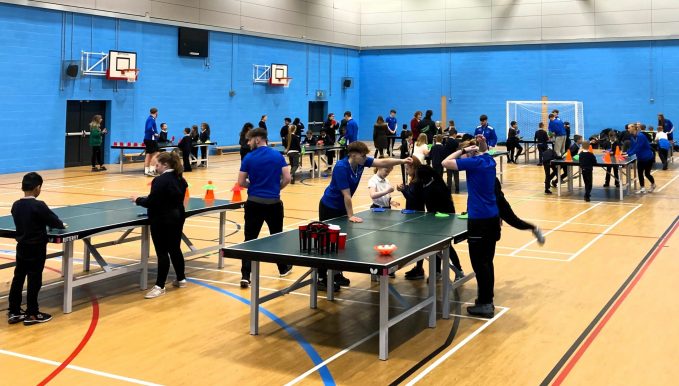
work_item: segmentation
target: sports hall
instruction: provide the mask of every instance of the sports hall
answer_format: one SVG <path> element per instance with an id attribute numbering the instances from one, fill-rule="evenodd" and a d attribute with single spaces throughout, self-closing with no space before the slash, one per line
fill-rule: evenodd
<path id="1" fill-rule="evenodd" d="M 672 120 L 679 119 L 678 58 L 679 3 L 667 0 L 252 0 L 34 1 L 0 0 L 0 122 L 5 145 L 0 155 L 0 308 L 10 323 L 0 323 L 0 385 L 272 385 L 452 385 L 675 385 L 679 334 L 672 326 L 679 314 L 676 300 L 679 247 L 679 179 Z M 47 228 L 46 255 L 38 299 L 42 319 L 27 308 L 28 287 L 21 287 L 20 312 L 10 310 L 10 287 L 26 253 L 17 246 L 17 221 L 26 220 L 11 209 L 37 186 L 29 171 L 41 175 L 39 198 L 66 223 L 65 229 Z M 149 297 L 159 272 L 152 210 L 145 197 L 184 164 L 179 154 L 186 156 L 182 226 L 183 281 L 171 267 L 164 287 Z M 482 156 L 512 211 L 534 231 L 518 229 L 503 220 L 493 251 L 494 295 L 491 303 L 482 301 L 475 264 L 474 208 L 499 202 L 500 194 L 479 183 L 468 164 Z M 343 167 L 359 159 L 351 211 L 324 223 L 340 224 L 347 240 L 342 249 L 303 249 L 301 227 L 311 228 Z M 430 177 L 444 186 L 455 211 L 409 210 L 404 190 L 420 179 L 401 171 L 416 170 L 411 159 L 422 155 L 422 170 L 436 170 L 435 146 L 456 141 L 459 147 L 444 156 L 442 177 Z M 280 199 L 263 201 L 284 208 L 281 233 L 273 236 L 265 223 L 256 239 L 245 242 L 246 214 L 256 200 L 249 194 L 261 169 L 281 171 Z M 368 164 L 395 165 L 386 179 L 394 188 L 389 209 L 373 208 L 376 170 Z M 283 161 L 283 165 L 252 161 L 259 150 Z M 350 284 L 341 286 L 325 272 L 341 271 Z M 459 167 L 459 183 L 452 186 L 446 175 Z M 392 244 L 397 248 L 384 255 L 373 247 Z M 420 276 L 410 274 L 420 259 L 425 259 Z M 253 265 L 247 279 L 241 269 L 246 259 Z M 434 269 L 435 255 L 444 259 L 440 274 Z M 241 136 L 248 121 L 256 134 Z M 149 148 L 159 148 L 147 166 Z M 568 121 L 570 133 L 559 133 Z"/>

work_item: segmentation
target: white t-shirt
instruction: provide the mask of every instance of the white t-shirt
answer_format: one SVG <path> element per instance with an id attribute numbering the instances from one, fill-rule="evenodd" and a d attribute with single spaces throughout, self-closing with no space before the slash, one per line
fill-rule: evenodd
<path id="1" fill-rule="evenodd" d="M 382 179 L 378 174 L 374 174 L 370 179 L 368 183 L 368 188 L 374 188 L 376 193 L 383 192 L 392 187 L 387 179 Z M 383 196 L 373 200 L 374 204 L 380 207 L 389 208 L 390 206 L 391 197 L 389 193 Z"/>
<path id="2" fill-rule="evenodd" d="M 429 148 L 427 144 L 423 144 L 418 146 L 414 146 L 413 155 L 419 159 L 421 163 L 425 163 L 425 151 L 429 150 Z"/>
<path id="3" fill-rule="evenodd" d="M 663 132 L 657 132 L 655 136 L 655 141 L 657 141 L 661 139 L 668 139 L 668 137 L 667 133 Z"/>

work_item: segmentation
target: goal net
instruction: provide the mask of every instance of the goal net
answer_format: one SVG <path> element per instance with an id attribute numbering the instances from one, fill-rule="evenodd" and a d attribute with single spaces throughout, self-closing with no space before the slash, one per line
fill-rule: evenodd
<path id="1" fill-rule="evenodd" d="M 519 136 L 526 140 L 533 140 L 535 133 L 538 129 L 539 123 L 543 123 L 546 130 L 549 123 L 548 115 L 554 110 L 559 110 L 559 118 L 564 122 L 570 122 L 570 133 L 571 137 L 576 134 L 584 135 L 584 123 L 583 104 L 579 101 L 506 101 L 506 134 L 512 121 L 516 121 L 520 131 Z"/>

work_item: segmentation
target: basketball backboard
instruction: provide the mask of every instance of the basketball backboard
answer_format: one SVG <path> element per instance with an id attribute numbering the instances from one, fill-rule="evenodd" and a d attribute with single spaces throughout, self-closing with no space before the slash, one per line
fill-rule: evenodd
<path id="1" fill-rule="evenodd" d="M 269 84 L 273 86 L 288 86 L 291 80 L 288 74 L 288 64 L 271 64 L 270 71 L 270 75 Z"/>
<path id="2" fill-rule="evenodd" d="M 137 69 L 137 56 L 136 52 L 114 51 L 109 51 L 108 62 L 109 66 L 106 75 L 107 79 L 116 80 L 128 80 L 128 78 L 125 74 L 126 70 Z"/>

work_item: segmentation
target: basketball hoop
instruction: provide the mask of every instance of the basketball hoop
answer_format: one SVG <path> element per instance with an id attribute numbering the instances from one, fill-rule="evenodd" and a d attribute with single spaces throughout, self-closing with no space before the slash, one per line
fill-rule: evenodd
<path id="1" fill-rule="evenodd" d="M 272 81 L 270 83 L 271 86 L 275 86 L 288 88 L 290 85 L 293 79 L 292 77 L 275 77 L 277 78 L 272 78 Z M 274 82 L 273 79 L 274 79 L 276 80 Z"/>
<path id="2" fill-rule="evenodd" d="M 128 83 L 135 83 L 138 77 L 139 69 L 135 69 L 129 68 L 131 69 L 125 69 L 119 70 L 126 79 Z"/>

